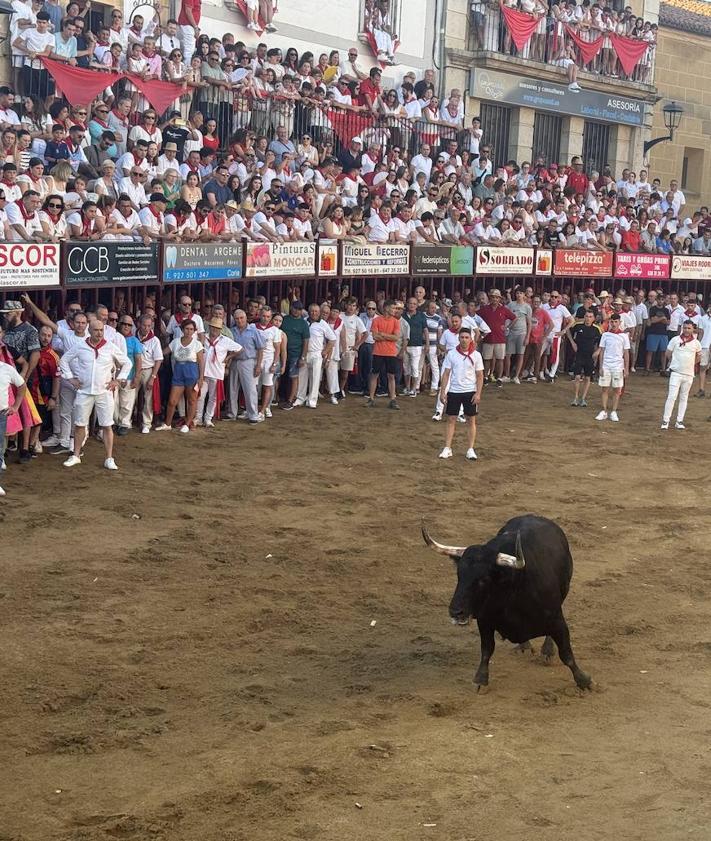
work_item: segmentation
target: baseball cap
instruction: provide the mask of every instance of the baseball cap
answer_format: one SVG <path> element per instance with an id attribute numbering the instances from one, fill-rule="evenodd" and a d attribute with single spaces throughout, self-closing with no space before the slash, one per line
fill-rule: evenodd
<path id="1" fill-rule="evenodd" d="M 301 300 L 297 300 L 292 302 L 291 301 L 290 308 L 295 309 L 303 310 L 304 306 L 302 301 Z"/>
<path id="2" fill-rule="evenodd" d="M 19 301 L 13 300 L 6 300 L 0 309 L 0 312 L 7 313 L 17 311 L 23 311 L 24 307 Z"/>
<path id="3" fill-rule="evenodd" d="M 358 143 L 362 145 L 363 145 L 363 141 L 361 137 L 360 136 L 356 136 L 352 138 L 352 142 L 354 143 Z"/>

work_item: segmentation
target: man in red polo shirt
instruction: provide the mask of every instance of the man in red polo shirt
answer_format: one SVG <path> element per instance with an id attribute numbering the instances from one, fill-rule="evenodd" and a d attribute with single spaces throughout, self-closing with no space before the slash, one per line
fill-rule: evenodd
<path id="1" fill-rule="evenodd" d="M 566 184 L 567 187 L 573 187 L 576 194 L 580 193 L 586 197 L 589 183 L 589 179 L 583 170 L 583 164 L 582 159 L 578 156 L 574 156 L 571 160 L 571 165 Z"/>
<path id="2" fill-rule="evenodd" d="M 478 314 L 486 323 L 491 330 L 484 338 L 482 348 L 482 354 L 485 365 L 485 376 L 491 382 L 495 381 L 498 386 L 502 386 L 501 377 L 505 357 L 506 343 L 506 326 L 507 322 L 516 320 L 516 315 L 509 309 L 501 303 L 501 292 L 497 289 L 491 289 L 488 296 L 490 303 L 480 308 Z"/>
<path id="3" fill-rule="evenodd" d="M 625 231 L 622 233 L 620 250 L 626 252 L 639 252 L 641 244 L 641 236 L 639 228 L 639 222 L 635 219 L 631 219 L 629 230 Z"/>
<path id="4" fill-rule="evenodd" d="M 370 109 L 376 109 L 378 97 L 382 94 L 382 89 L 380 84 L 382 75 L 380 68 L 375 67 L 370 70 L 369 74 L 369 78 L 362 82 L 360 86 L 360 93 L 366 100 Z"/>
<path id="5" fill-rule="evenodd" d="M 201 6 L 202 0 L 182 0 L 178 19 L 183 56 L 188 65 L 195 51 L 196 40 L 200 33 L 199 26 L 201 15 Z"/>

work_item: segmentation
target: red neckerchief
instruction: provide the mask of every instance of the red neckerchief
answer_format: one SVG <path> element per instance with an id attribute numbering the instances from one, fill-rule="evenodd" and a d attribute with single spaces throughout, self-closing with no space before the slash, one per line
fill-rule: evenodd
<path id="1" fill-rule="evenodd" d="M 179 227 L 188 219 L 188 214 L 173 211 L 173 214 L 176 220 L 177 227 Z"/>
<path id="2" fill-rule="evenodd" d="M 62 210 L 58 213 L 54 213 L 49 210 L 45 211 L 55 226 L 57 224 L 62 214 Z"/>
<path id="3" fill-rule="evenodd" d="M 697 316 L 697 314 L 696 310 L 690 310 L 692 311 L 685 310 L 684 314 L 688 316 L 689 318 L 693 318 Z"/>
<path id="4" fill-rule="evenodd" d="M 1 183 L 9 187 L 15 187 L 16 183 L 11 182 L 5 177 L 4 177 L 0 180 L 0 184 Z"/>
<path id="5" fill-rule="evenodd" d="M 107 41 L 102 41 L 101 39 L 97 39 L 97 46 L 102 46 L 109 47 L 111 42 Z"/>
<path id="6" fill-rule="evenodd" d="M 90 236 L 95 223 L 95 220 L 88 219 L 82 212 L 80 215 L 82 222 L 82 236 L 90 237 Z"/>
<path id="7" fill-rule="evenodd" d="M 559 304 L 561 303 L 552 304 L 549 300 L 549 304 L 548 304 L 550 309 L 554 309 L 561 305 Z"/>
<path id="8" fill-rule="evenodd" d="M 391 219 L 386 221 L 382 216 L 382 213 L 378 213 L 379 217 L 381 220 L 385 225 L 389 224 L 390 221 L 392 221 L 392 217 Z"/>
<path id="9" fill-rule="evenodd" d="M 38 184 L 43 180 L 41 175 L 40 177 L 35 179 L 29 171 L 26 174 L 34 184 Z"/>
<path id="10" fill-rule="evenodd" d="M 150 54 L 146 52 L 146 50 L 144 46 L 142 50 L 142 55 L 148 59 L 150 59 L 154 57 L 156 53 L 154 52 Z"/>
<path id="11" fill-rule="evenodd" d="M 139 332 L 138 337 L 139 341 L 144 342 L 148 342 L 155 337 L 155 333 L 151 330 L 143 337 L 141 337 Z"/>
<path id="12" fill-rule="evenodd" d="M 85 133 L 88 129 L 86 124 L 81 122 L 81 121 L 76 120 L 72 120 L 72 125 L 80 127 Z"/>
<path id="13" fill-rule="evenodd" d="M 96 345 L 93 345 L 90 338 L 87 338 L 86 341 L 87 345 L 94 351 L 95 356 L 98 360 L 99 351 L 104 345 L 108 344 L 107 340 L 102 338 L 100 342 Z"/>
<path id="14" fill-rule="evenodd" d="M 35 212 L 29 213 L 27 210 L 23 201 L 21 200 L 15 203 L 18 207 L 24 220 L 27 221 L 35 218 Z"/>
<path id="15" fill-rule="evenodd" d="M 610 328 L 609 332 L 613 334 L 621 334 L 625 331 L 621 330 L 617 330 Z"/>
<path id="16" fill-rule="evenodd" d="M 123 125 L 128 125 L 128 118 L 119 112 L 115 109 L 112 109 L 112 112 L 118 121 Z"/>
<path id="17" fill-rule="evenodd" d="M 197 165 L 193 165 L 186 161 L 186 165 L 189 171 L 195 173 L 199 175 L 199 164 Z"/>
<path id="18" fill-rule="evenodd" d="M 219 342 L 223 335 L 219 335 L 215 340 L 208 339 L 208 343 L 213 353 L 213 358 L 215 363 L 218 364 L 218 358 L 216 348 L 217 343 Z"/>
<path id="19" fill-rule="evenodd" d="M 64 142 L 71 153 L 73 153 L 80 147 L 74 145 L 71 139 L 67 138 Z"/>
<path id="20" fill-rule="evenodd" d="M 163 214 L 159 211 L 156 210 L 151 203 L 151 204 L 148 205 L 148 208 L 152 214 L 158 221 L 162 223 L 163 221 Z"/>
<path id="21" fill-rule="evenodd" d="M 265 331 L 266 330 L 270 328 L 271 324 L 262 325 L 261 322 L 255 322 L 255 327 L 259 330 Z"/>
<path id="22" fill-rule="evenodd" d="M 334 331 L 338 330 L 342 323 L 342 319 L 340 317 L 336 317 L 338 318 L 332 324 L 328 322 L 330 327 L 331 326 Z"/>
<path id="23" fill-rule="evenodd" d="M 460 327 L 459 329 L 453 328 L 449 327 L 451 328 L 448 328 L 449 332 L 451 332 L 454 334 L 458 335 Z"/>
<path id="24" fill-rule="evenodd" d="M 102 119 L 97 116 L 93 116 L 93 121 L 104 128 L 108 128 L 108 122 Z"/>
<path id="25" fill-rule="evenodd" d="M 177 312 L 174 317 L 177 324 L 180 325 L 183 320 L 187 320 L 192 318 L 193 314 L 191 312 L 186 315 L 181 312 Z"/>
<path id="26" fill-rule="evenodd" d="M 467 351 L 462 350 L 458 344 L 456 347 L 457 352 L 464 357 L 469 359 L 473 366 L 475 364 L 473 358 L 473 354 L 476 348 L 473 342 L 472 342 L 469 347 Z"/>
<path id="27" fill-rule="evenodd" d="M 680 344 L 682 347 L 687 344 L 691 342 L 695 339 L 695 337 L 692 333 L 692 335 L 685 339 L 684 335 L 680 335 Z"/>

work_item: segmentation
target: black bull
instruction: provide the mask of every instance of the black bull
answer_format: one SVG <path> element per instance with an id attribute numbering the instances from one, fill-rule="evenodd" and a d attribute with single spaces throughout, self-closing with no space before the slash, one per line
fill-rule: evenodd
<path id="1" fill-rule="evenodd" d="M 461 547 L 439 544 L 431 538 L 424 523 L 422 529 L 425 542 L 439 553 L 450 556 L 455 561 L 457 572 L 457 586 L 449 608 L 451 618 L 456 623 L 467 624 L 472 617 L 477 620 L 481 643 L 481 660 L 473 680 L 478 687 L 488 685 L 490 660 L 495 648 L 495 631 L 504 638 L 520 644 L 541 636 L 546 636 L 542 651 L 545 656 L 553 655 L 552 641 L 557 645 L 560 659 L 571 671 L 578 687 L 589 690 L 592 679 L 577 666 L 571 646 L 569 630 L 562 611 L 562 605 L 568 592 L 573 570 L 573 563 L 567 539 L 561 528 L 551 520 L 530 514 L 510 519 L 500 530 L 496 536 L 484 544 Z"/>

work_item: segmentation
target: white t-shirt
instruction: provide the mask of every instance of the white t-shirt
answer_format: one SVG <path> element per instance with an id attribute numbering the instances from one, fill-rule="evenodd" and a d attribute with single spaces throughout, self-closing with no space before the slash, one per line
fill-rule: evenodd
<path id="1" fill-rule="evenodd" d="M 599 347 L 603 350 L 601 369 L 612 372 L 624 371 L 624 350 L 630 350 L 630 344 L 629 335 L 625 332 L 616 333 L 609 331 L 602 334 Z"/>
<path id="2" fill-rule="evenodd" d="M 258 327 L 258 329 L 264 339 L 264 343 L 262 361 L 268 368 L 273 363 L 275 355 L 274 343 L 279 341 L 278 340 L 279 329 L 274 325 L 272 325 L 263 330 Z"/>
<path id="3" fill-rule="evenodd" d="M 693 378 L 694 374 L 696 355 L 702 350 L 702 346 L 698 339 L 694 338 L 690 341 L 682 345 L 681 336 L 675 336 L 669 342 L 667 349 L 671 354 L 670 370 L 674 373 Z"/>
<path id="4" fill-rule="evenodd" d="M 310 338 L 308 352 L 311 353 L 320 353 L 324 350 L 326 342 L 331 341 L 336 341 L 336 336 L 330 325 L 325 320 L 321 319 L 318 321 L 309 323 Z"/>
<path id="5" fill-rule="evenodd" d="M 171 316 L 166 329 L 167 333 L 172 336 L 173 340 L 181 338 L 183 334 L 180 325 L 173 315 Z M 196 333 L 201 334 L 205 334 L 205 329 L 203 320 L 201 316 L 195 313 L 191 313 L 190 318 L 196 325 Z"/>
<path id="6" fill-rule="evenodd" d="M 675 332 L 679 331 L 683 322 L 686 318 L 684 308 L 679 304 L 677 304 L 673 311 L 669 305 L 666 308 L 670 315 L 670 322 L 667 328 L 668 331 Z"/>
<path id="7" fill-rule="evenodd" d="M 620 313 L 623 326 L 626 330 L 635 330 L 637 325 L 637 318 L 634 312 L 630 310 L 631 311 L 625 312 L 624 310 Z"/>
<path id="8" fill-rule="evenodd" d="M 15 224 L 23 226 L 28 235 L 31 236 L 37 232 L 42 232 L 42 227 L 39 213 L 35 212 L 33 216 L 27 219 L 23 215 L 18 205 L 14 202 L 7 204 L 6 209 L 7 220 L 10 227 L 9 232 L 9 241 L 14 242 L 23 242 L 24 240 L 21 235 L 14 230 L 11 226 Z"/>
<path id="9" fill-rule="evenodd" d="M 9 405 L 9 386 L 13 385 L 19 388 L 25 384 L 23 379 L 17 371 L 15 367 L 4 362 L 0 361 L 0 411 L 4 411 L 8 409 Z"/>
<path id="10" fill-rule="evenodd" d="M 711 348 L 711 316 L 705 315 L 700 318 L 698 325 L 699 329 L 703 331 L 703 334 L 700 340 L 700 342 L 702 349 L 706 349 Z"/>
<path id="11" fill-rule="evenodd" d="M 484 320 L 477 314 L 473 315 L 475 316 L 467 315 L 462 318 L 462 327 L 468 327 L 472 330 L 478 330 L 482 338 L 492 331 L 491 330 Z"/>
<path id="12" fill-rule="evenodd" d="M 203 346 L 196 334 L 187 346 L 183 345 L 180 338 L 174 339 L 170 344 L 170 349 L 175 362 L 197 362 L 197 353 L 203 350 Z"/>
<path id="13" fill-rule="evenodd" d="M 476 391 L 476 377 L 477 371 L 483 371 L 484 367 L 481 354 L 476 350 L 469 354 L 462 353 L 457 346 L 448 352 L 442 364 L 442 371 L 450 370 L 449 393 L 467 393 Z"/>
<path id="14" fill-rule="evenodd" d="M 367 331 L 360 317 L 355 314 L 351 315 L 343 314 L 340 316 L 346 331 L 346 346 L 348 350 L 354 347 L 359 336 Z"/>
<path id="15" fill-rule="evenodd" d="M 443 331 L 441 338 L 440 336 L 439 344 L 445 348 L 445 352 L 447 353 L 455 349 L 459 343 L 459 330 L 454 331 L 450 328 L 448 328 Z"/>
<path id="16" fill-rule="evenodd" d="M 29 28 L 22 31 L 19 37 L 25 42 L 25 47 L 28 51 L 36 54 L 41 53 L 50 45 L 54 51 L 55 45 L 55 35 L 49 32 L 41 33 L 35 28 Z M 29 66 L 35 69 L 42 69 L 43 65 L 40 59 L 36 59 L 32 60 L 29 55 L 25 55 L 24 62 L 25 66 Z"/>
<path id="17" fill-rule="evenodd" d="M 206 336 L 204 342 L 205 359 L 204 368 L 204 376 L 211 379 L 220 380 L 224 378 L 225 374 L 225 361 L 228 353 L 232 352 L 239 353 L 242 349 L 241 345 L 226 336 L 220 335 L 213 345 L 210 339 Z"/>
<path id="18" fill-rule="evenodd" d="M 542 305 L 542 308 L 547 312 L 553 323 L 553 333 L 561 333 L 563 322 L 571 317 L 571 313 L 569 311 L 564 305 L 560 304 L 555 307 L 552 307 L 547 303 Z"/>

